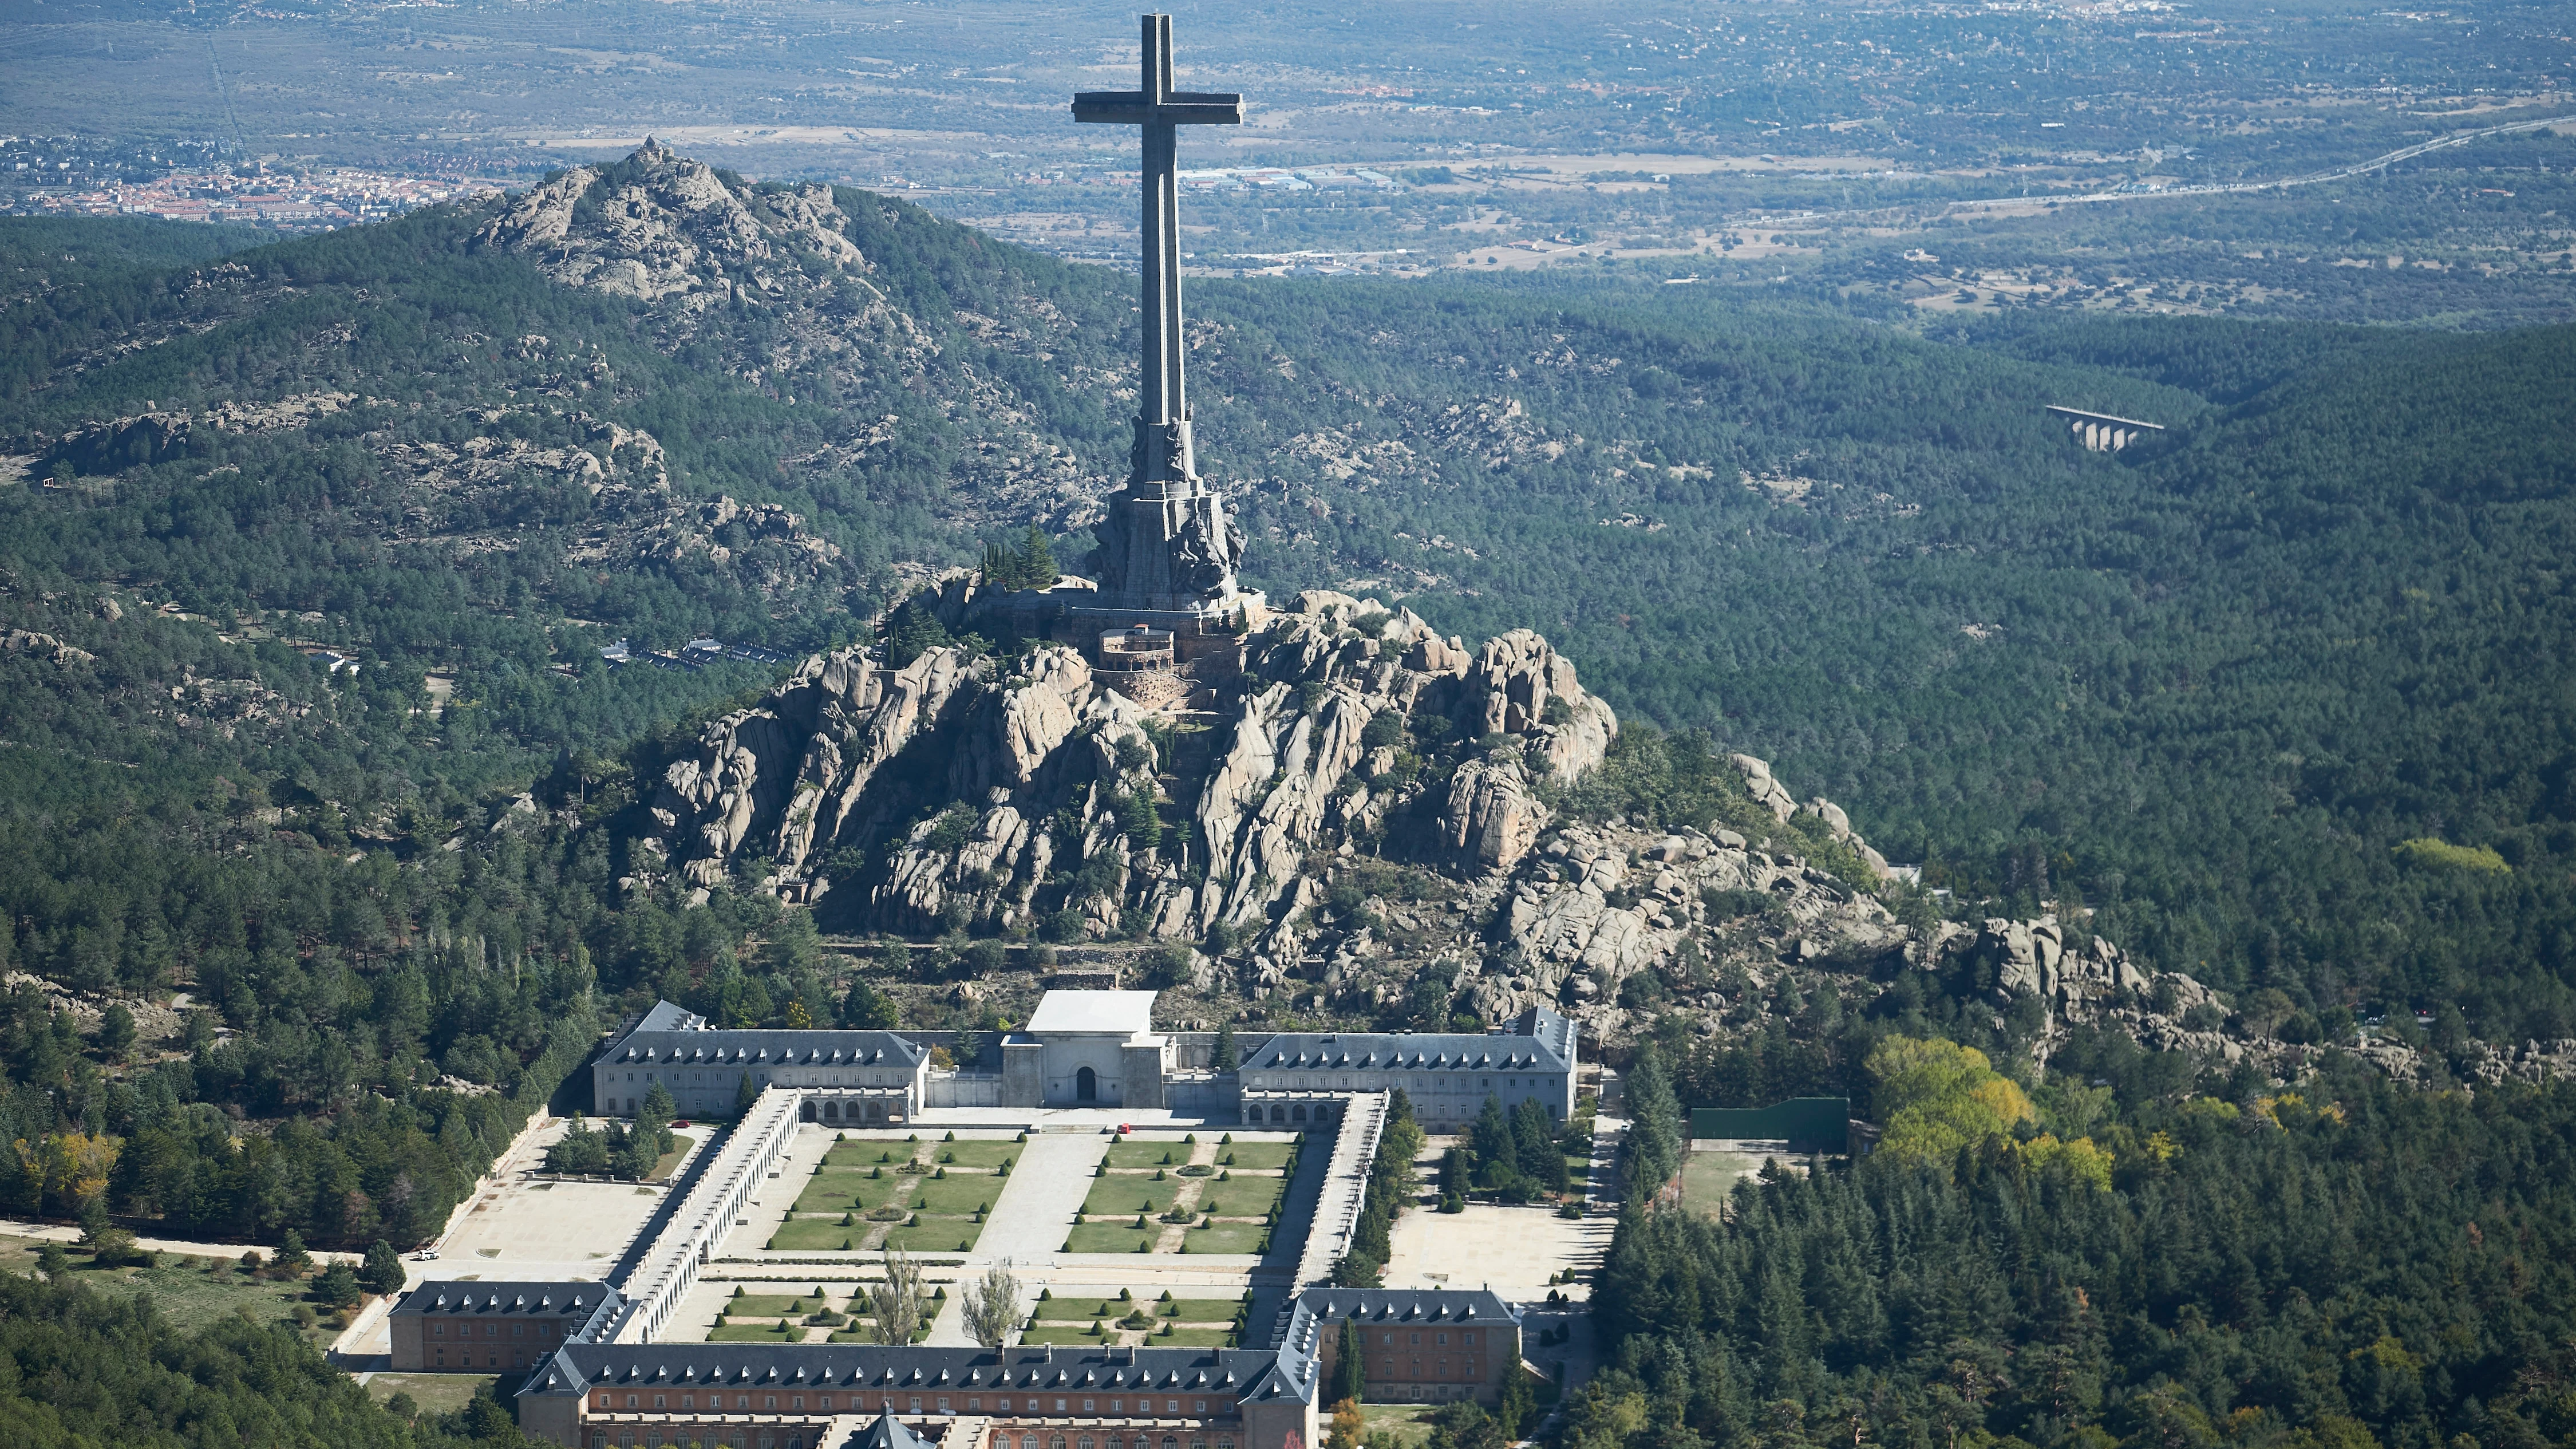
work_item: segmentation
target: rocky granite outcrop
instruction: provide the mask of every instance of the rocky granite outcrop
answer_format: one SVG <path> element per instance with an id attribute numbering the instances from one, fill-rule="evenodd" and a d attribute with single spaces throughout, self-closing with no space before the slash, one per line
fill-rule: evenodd
<path id="1" fill-rule="evenodd" d="M 1170 720 L 1097 683 L 1078 652 L 1053 644 L 977 659 L 943 646 L 890 670 L 862 647 L 811 658 L 759 706 L 720 718 L 656 781 L 649 831 L 629 855 L 635 885 L 669 875 L 698 891 L 736 880 L 801 901 L 854 890 L 828 907 L 858 924 L 921 932 L 956 925 L 1100 934 L 1141 922 L 1157 937 L 1197 939 L 1218 928 L 1275 944 L 1255 955 L 1291 954 L 1316 885 L 1309 861 L 1381 839 L 1393 816 L 1422 820 L 1421 851 L 1475 870 L 1508 870 L 1525 857 L 1549 816 L 1534 781 L 1570 781 L 1602 761 L 1618 721 L 1540 637 L 1520 630 L 1471 652 L 1410 613 L 1311 590 L 1246 637 L 1244 671 L 1217 691 L 1213 710 Z M 1433 714 L 1483 725 L 1483 753 L 1442 784 L 1421 777 L 1419 759 L 1399 746 L 1404 719 Z M 975 598 L 970 578 L 938 580 L 934 611 L 962 626 Z"/>
<path id="2" fill-rule="evenodd" d="M 2223 999 L 2186 974 L 2150 972 L 2114 944 L 2055 917 L 1901 924 L 1885 867 L 1830 800 L 1798 801 L 1759 758 L 1731 757 L 1760 829 L 1656 830 L 1620 819 L 1563 818 L 1553 801 L 1606 759 L 1619 722 L 1540 636 L 1519 630 L 1471 649 L 1412 615 L 1327 591 L 1307 591 L 1245 638 L 1244 668 L 1199 711 L 1156 715 L 1105 685 L 1073 649 L 1050 644 L 976 657 L 942 646 L 891 669 L 868 647 L 812 657 L 756 707 L 719 718 L 653 782 L 648 830 L 629 850 L 629 887 L 751 888 L 817 904 L 834 925 L 926 935 L 958 928 L 1075 940 L 1136 937 L 1206 944 L 1178 988 L 1205 997 L 1270 998 L 1298 1012 L 1442 1022 L 1459 1011 L 1491 1022 L 1549 1004 L 1614 1042 L 1676 1015 L 1713 1035 L 1827 994 L 1859 1009 L 1915 972 L 2004 1016 L 2037 1010 L 2034 1049 L 2044 1056 L 2076 1028 L 2107 1026 L 2155 1047 L 2296 1070 L 2297 1048 L 2247 1038 Z M 971 577 L 932 579 L 933 612 L 962 630 L 977 602 Z M 2477 1075 L 2492 1081 L 2549 1070 L 2556 1059 L 2538 1046 Z M 1428 765 L 1407 726 L 1448 720 L 1451 743 Z"/>
<path id="3" fill-rule="evenodd" d="M 816 285 L 799 264 L 800 257 L 814 256 L 835 267 L 864 272 L 868 262 L 842 231 L 845 222 L 828 188 L 814 183 L 792 190 L 737 190 L 702 162 L 681 158 L 651 140 L 615 168 L 572 167 L 511 198 L 475 233 L 474 244 L 526 254 L 548 275 L 567 285 L 650 301 L 685 295 L 707 306 L 741 290 L 771 296 Z"/>

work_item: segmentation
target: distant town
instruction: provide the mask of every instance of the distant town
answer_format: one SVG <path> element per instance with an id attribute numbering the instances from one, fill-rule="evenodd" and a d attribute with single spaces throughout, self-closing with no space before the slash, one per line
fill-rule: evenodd
<path id="1" fill-rule="evenodd" d="M 202 141 L 114 143 L 83 138 L 0 136 L 0 215 L 150 216 L 169 220 L 241 223 L 294 231 L 319 230 L 390 218 L 421 207 L 505 188 L 521 179 L 469 175 L 465 170 L 406 172 L 336 167 L 307 167 L 277 158 L 246 159 L 230 144 Z"/>

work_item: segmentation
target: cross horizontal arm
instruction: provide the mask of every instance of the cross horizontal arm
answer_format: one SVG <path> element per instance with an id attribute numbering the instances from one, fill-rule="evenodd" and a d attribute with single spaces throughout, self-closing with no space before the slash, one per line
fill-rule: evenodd
<path id="1" fill-rule="evenodd" d="M 1071 107 L 1076 121 L 1127 124 L 1241 124 L 1245 117 L 1244 103 L 1240 94 L 1173 92 L 1159 105 L 1141 91 L 1076 93 Z"/>

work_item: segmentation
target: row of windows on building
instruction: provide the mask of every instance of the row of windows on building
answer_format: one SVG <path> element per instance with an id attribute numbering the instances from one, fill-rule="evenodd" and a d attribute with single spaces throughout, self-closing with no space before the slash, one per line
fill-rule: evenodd
<path id="1" fill-rule="evenodd" d="M 910 1083 L 910 1075 L 874 1072 L 810 1072 L 752 1073 L 754 1086 L 766 1086 L 775 1081 L 778 1085 L 831 1086 L 904 1086 Z M 639 1082 L 648 1089 L 655 1080 L 661 1080 L 673 1091 L 695 1088 L 722 1088 L 730 1090 L 737 1086 L 743 1073 L 722 1071 L 660 1074 L 647 1071 L 624 1073 L 625 1082 L 631 1085 Z"/>
<path id="2" fill-rule="evenodd" d="M 1329 1087 L 1321 1077 L 1310 1078 L 1307 1074 L 1291 1074 L 1279 1077 L 1248 1076 L 1242 1085 L 1257 1089 L 1296 1090 L 1390 1090 L 1401 1088 L 1415 1095 L 1495 1090 L 1491 1077 L 1481 1078 L 1473 1088 L 1460 1079 L 1432 1077 L 1362 1080 L 1355 1089 L 1352 1076 L 1344 1075 L 1334 1078 Z M 1561 1079 L 1554 1081 L 1533 1077 L 1526 1080 L 1527 1089 L 1534 1090 L 1544 1087 L 1561 1087 Z M 1523 1078 L 1506 1078 L 1505 1090 L 1523 1090 Z"/>
<path id="3" fill-rule="evenodd" d="M 1068 1440 L 1064 1434 L 1048 1434 L 1042 1445 L 1050 1449 L 1182 1449 L 1182 1439 L 1176 1434 L 1164 1434 L 1159 1444 L 1144 1433 L 1127 1440 L 1113 1434 L 1097 1440 L 1086 1433 Z M 641 1445 L 656 1449 L 663 1444 L 701 1444 L 719 1449 L 752 1449 L 756 1437 L 741 1428 L 708 1440 L 684 1431 L 649 1428 L 641 1433 Z M 804 1434 L 759 1434 L 756 1449 L 807 1449 Z M 637 1449 L 640 1437 L 631 1427 L 612 1440 L 619 1449 Z M 590 1449 L 611 1449 L 611 1435 L 602 1427 L 590 1433 Z M 992 1435 L 992 1449 L 1012 1449 L 1012 1430 L 1003 1428 Z M 1039 1449 L 1041 1436 L 1020 1433 L 1020 1449 Z M 1190 1436 L 1187 1449 L 1211 1449 L 1204 1436 Z M 1234 1435 L 1217 1438 L 1213 1449 L 1234 1449 Z M 822 1446 L 822 1436 L 818 1430 L 813 1443 Z"/>
<path id="4" fill-rule="evenodd" d="M 555 1325 L 551 1322 L 541 1321 L 536 1324 L 538 1339 L 552 1340 Z M 510 1323 L 510 1337 L 515 1339 L 528 1337 L 528 1324 L 524 1321 Z M 448 1324 L 442 1321 L 432 1320 L 429 1331 L 434 1339 L 447 1337 Z M 501 1324 L 497 1321 L 483 1323 L 483 1338 L 499 1338 Z M 457 1338 L 470 1338 L 475 1325 L 468 1323 L 457 1324 Z"/>
<path id="5" fill-rule="evenodd" d="M 848 1102 L 845 1117 L 842 1104 L 836 1100 L 827 1100 L 820 1104 L 819 1114 L 815 1103 L 807 1102 L 803 1109 L 804 1120 L 833 1122 L 866 1120 L 872 1122 L 885 1122 L 887 1103 L 883 1101 L 866 1101 L 863 1112 L 860 1102 Z M 679 1105 L 686 1107 L 703 1107 L 715 1100 L 715 1094 L 700 1094 Z M 624 1111 L 631 1116 L 637 1111 L 640 1099 L 630 1096 L 624 1099 Z M 619 1110 L 618 1098 L 610 1096 L 604 1110 L 613 1114 Z"/>
<path id="6" fill-rule="evenodd" d="M 523 1369 L 529 1366 L 524 1348 L 512 1348 L 510 1368 Z M 433 1347 L 431 1367 L 436 1368 L 447 1368 L 446 1350 L 444 1346 Z M 484 1367 L 499 1369 L 502 1365 L 499 1351 L 496 1347 L 486 1353 Z M 462 1349 L 457 1366 L 461 1368 L 476 1368 L 472 1349 Z"/>
<path id="7" fill-rule="evenodd" d="M 1396 1359 L 1381 1359 L 1379 1376 L 1383 1379 L 1392 1379 L 1396 1378 Z M 1449 1377 L 1449 1362 L 1444 1358 L 1435 1360 L 1436 1367 L 1432 1377 L 1444 1379 Z M 1476 1362 L 1472 1357 L 1462 1360 L 1461 1376 L 1472 1379 L 1476 1374 Z M 1418 1379 L 1423 1377 L 1422 1360 L 1414 1357 L 1410 1362 L 1410 1377 Z"/>
<path id="8" fill-rule="evenodd" d="M 842 1396 L 845 1413 L 886 1411 L 948 1415 L 955 1413 L 952 1396 L 906 1396 L 908 1404 L 894 1395 L 852 1394 Z M 1071 1413 L 1074 1400 L 1058 1396 L 1049 1411 L 1043 1398 L 1000 1397 L 991 1412 L 1006 1414 L 1016 1411 L 1027 1414 Z M 1186 1401 L 1193 1416 L 1207 1416 L 1210 1400 L 1137 1398 L 1134 1402 L 1137 1415 L 1161 1414 L 1178 1417 Z M 723 1392 L 693 1393 L 676 1394 L 679 1412 L 698 1412 L 702 1396 L 706 1412 L 727 1412 L 726 1396 Z M 615 1411 L 620 1394 L 603 1388 L 593 1393 L 594 1410 Z M 640 1411 L 646 1408 L 644 1393 L 627 1393 L 622 1395 L 624 1410 Z M 752 1412 L 754 1394 L 733 1394 L 732 1412 Z M 649 1394 L 651 1410 L 669 1412 L 673 1394 Z M 760 1412 L 780 1412 L 780 1395 L 761 1394 Z M 1126 1397 L 1106 1399 L 1109 1414 L 1122 1416 L 1128 1413 Z M 826 1393 L 815 1396 L 818 1411 L 835 1411 L 835 1395 Z M 787 1412 L 804 1412 L 807 1395 L 788 1395 Z M 966 1398 L 967 1413 L 985 1413 L 985 1401 L 980 1395 Z M 1099 1414 L 1099 1398 L 1079 1399 L 1080 1413 Z"/>
<path id="9" fill-rule="evenodd" d="M 1097 1442 L 1088 1434 L 1078 1434 L 1069 1442 L 1063 1434 L 1047 1434 L 1046 1449 L 1148 1449 L 1158 1449 L 1148 1433 L 1128 1439 L 1112 1434 Z M 992 1449 L 1010 1449 L 1010 1428 L 1004 1428 L 992 1437 Z M 1020 1433 L 1020 1449 L 1038 1449 L 1038 1435 Z M 1180 1449 L 1180 1436 L 1164 1433 L 1161 1449 Z M 1234 1440 L 1229 1436 L 1218 1436 L 1215 1449 L 1234 1449 Z M 1192 1436 L 1189 1449 L 1208 1449 L 1208 1441 Z"/>

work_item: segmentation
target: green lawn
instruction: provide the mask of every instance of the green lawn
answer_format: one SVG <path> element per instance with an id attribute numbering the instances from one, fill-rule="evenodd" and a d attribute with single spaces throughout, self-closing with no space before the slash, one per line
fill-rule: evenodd
<path id="1" fill-rule="evenodd" d="M 1230 1329 L 1200 1328 L 1177 1328 L 1167 1335 L 1157 1330 L 1144 1340 L 1144 1347 L 1178 1347 L 1223 1348 L 1236 1346 L 1236 1336 Z"/>
<path id="2" fill-rule="evenodd" d="M 1161 1225 L 1156 1224 L 1142 1231 L 1122 1225 L 1085 1224 L 1070 1228 L 1068 1233 L 1069 1251 L 1077 1253 L 1134 1253 L 1140 1239 L 1150 1245 L 1160 1232 Z"/>
<path id="3" fill-rule="evenodd" d="M 1175 1167 L 1188 1163 L 1198 1148 L 1183 1142 L 1139 1142 L 1131 1139 L 1115 1143 L 1108 1148 L 1107 1155 L 1111 1169 L 1151 1168 L 1156 1166 Z"/>
<path id="4" fill-rule="evenodd" d="M 1373 1405 L 1363 1403 L 1360 1409 L 1370 1438 L 1382 1431 L 1392 1436 L 1408 1449 L 1425 1441 L 1430 1434 L 1430 1417 L 1438 1405 Z"/>
<path id="5" fill-rule="evenodd" d="M 443 1414 L 462 1410 L 482 1389 L 501 1393 L 500 1379 L 469 1374 L 429 1373 L 411 1374 L 377 1373 L 370 1378 L 366 1386 L 368 1393 L 380 1403 L 399 1392 L 409 1396 L 421 1412 Z"/>
<path id="6" fill-rule="evenodd" d="M 793 1211 L 804 1213 L 845 1210 L 855 1206 L 862 1210 L 885 1204 L 897 1184 L 890 1180 L 870 1181 L 864 1172 L 828 1172 L 811 1178 L 792 1206 Z"/>
<path id="7" fill-rule="evenodd" d="M 1169 1309 L 1178 1308 L 1178 1315 L 1170 1315 L 1180 1322 L 1229 1323 L 1244 1305 L 1238 1299 L 1180 1299 L 1173 1303 L 1157 1303 L 1149 1306 L 1159 1315 Z"/>
<path id="8" fill-rule="evenodd" d="M 970 1250 L 974 1241 L 980 1236 L 982 1225 L 960 1218 L 924 1217 L 918 1225 L 891 1229 L 884 1244 L 914 1254 L 951 1254 Z"/>
<path id="9" fill-rule="evenodd" d="M 1277 1177 L 1246 1177 L 1239 1175 L 1229 1182 L 1210 1182 L 1203 1187 L 1199 1199 L 1202 1209 L 1212 1202 L 1216 1216 L 1258 1218 L 1274 1210 L 1284 1195 L 1285 1179 Z"/>
<path id="10" fill-rule="evenodd" d="M 1082 1208 L 1083 1215 L 1105 1217 L 1139 1212 L 1158 1213 L 1170 1206 L 1177 1191 L 1190 1180 L 1170 1178 L 1158 1183 L 1148 1177 L 1114 1176 L 1097 1179 Z"/>
<path id="11" fill-rule="evenodd" d="M 884 1165 L 890 1176 L 895 1165 L 910 1160 L 924 1144 L 910 1144 L 900 1138 L 854 1138 L 836 1144 L 827 1151 L 824 1161 L 827 1169 L 854 1167 L 865 1168 Z"/>
<path id="12" fill-rule="evenodd" d="M 789 1219 L 778 1227 L 766 1244 L 768 1251 L 856 1251 L 865 1244 L 869 1232 L 877 1226 L 862 1219 L 854 1226 L 842 1226 L 837 1217 Z"/>
<path id="13" fill-rule="evenodd" d="M 795 1297 L 773 1294 L 746 1293 L 727 1300 L 726 1313 L 736 1317 L 775 1317 L 802 1316 L 824 1307 L 827 1300 L 810 1297 Z"/>
<path id="14" fill-rule="evenodd" d="M 928 1179 L 921 1181 L 909 1204 L 923 1212 L 966 1217 L 980 1208 L 987 1211 L 998 1199 L 1007 1179 L 988 1176 L 960 1176 L 953 1172 L 946 1180 Z"/>
<path id="15" fill-rule="evenodd" d="M 1287 1142 L 1239 1142 L 1232 1145 L 1218 1147 L 1215 1161 L 1222 1166 L 1229 1166 L 1239 1172 L 1246 1169 L 1273 1171 L 1283 1171 L 1289 1158 L 1298 1144 Z M 1234 1161 L 1229 1165 L 1225 1159 L 1231 1153 Z"/>
<path id="16" fill-rule="evenodd" d="M 1035 1314 L 1041 1322 L 1076 1322 L 1087 1323 L 1095 1317 L 1112 1322 L 1137 1307 L 1143 1301 L 1122 1301 L 1113 1297 L 1088 1297 L 1077 1295 L 1067 1295 L 1034 1304 Z"/>
<path id="17" fill-rule="evenodd" d="M 1094 1346 L 1108 1340 L 1089 1335 L 1086 1321 L 1081 1324 L 1063 1324 L 1043 1325 L 1037 1329 L 1024 1332 L 1020 1341 L 1031 1345 Z"/>
<path id="18" fill-rule="evenodd" d="M 326 1345 L 338 1332 L 329 1326 L 332 1310 L 310 1297 L 311 1281 L 256 1279 L 239 1274 L 232 1256 L 215 1261 L 210 1272 L 206 1260 L 162 1253 L 155 1267 L 106 1269 L 95 1266 L 87 1256 L 74 1252 L 71 1280 L 104 1292 L 148 1296 L 162 1316 L 183 1331 L 195 1331 L 246 1308 L 264 1326 L 290 1325 L 297 1305 L 309 1306 L 317 1316 L 316 1326 L 303 1335 L 317 1346 Z M 33 1272 L 43 1245 L 39 1240 L 0 1236 L 0 1270 L 23 1274 Z"/>
<path id="19" fill-rule="evenodd" d="M 1735 1185 L 1744 1175 L 1758 1171 L 1761 1161 L 1748 1154 L 1715 1150 L 1692 1151 L 1685 1159 L 1682 1175 L 1682 1197 L 1686 1207 L 1704 1215 L 1716 1215 Z"/>
<path id="20" fill-rule="evenodd" d="M 991 1173 L 1006 1160 L 1015 1163 L 1025 1145 L 1007 1139 L 927 1143 L 928 1160 L 934 1163 L 949 1166 L 952 1177 L 961 1170 Z"/>
<path id="21" fill-rule="evenodd" d="M 756 1322 L 729 1323 L 710 1328 L 705 1342 L 749 1342 L 782 1343 L 798 1341 L 783 1324 Z"/>
<path id="22" fill-rule="evenodd" d="M 1259 1224 L 1218 1221 L 1212 1228 L 1192 1228 L 1186 1232 L 1187 1252 L 1194 1253 L 1251 1255 L 1258 1252 L 1260 1243 L 1269 1230 Z"/>

